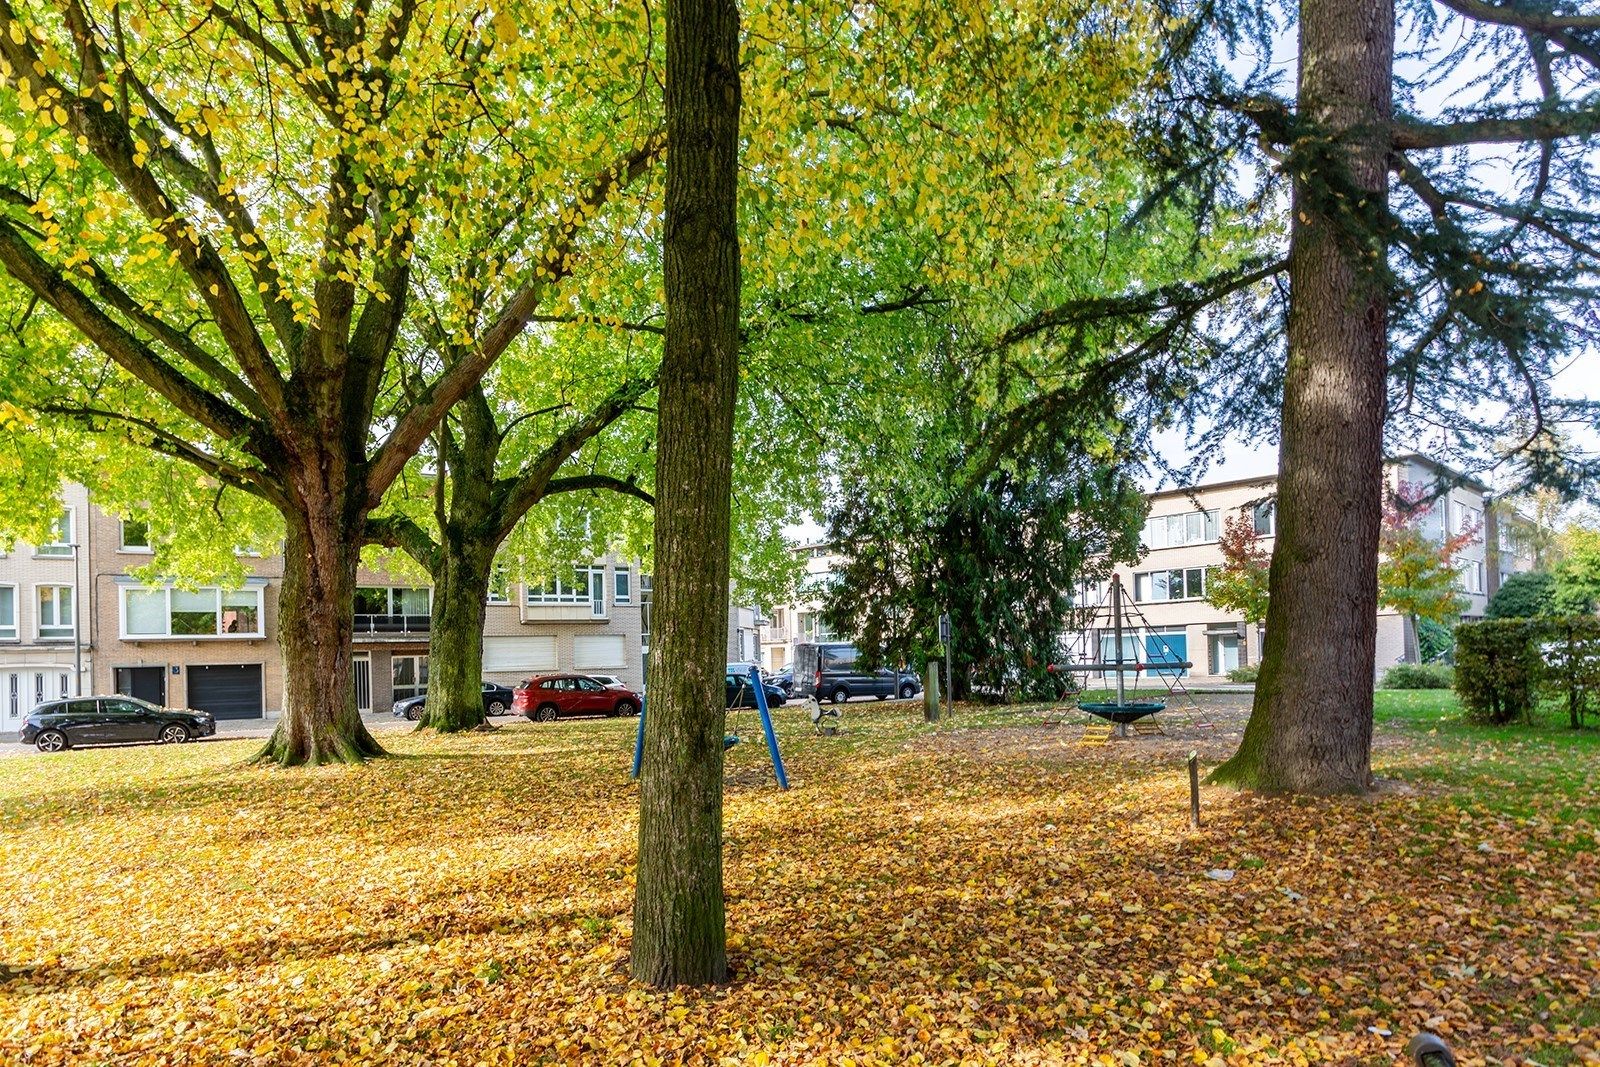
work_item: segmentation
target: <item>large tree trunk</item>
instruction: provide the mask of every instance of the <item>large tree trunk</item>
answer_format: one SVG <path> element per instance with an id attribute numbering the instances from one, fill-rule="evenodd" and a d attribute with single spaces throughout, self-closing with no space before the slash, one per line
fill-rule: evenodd
<path id="1" fill-rule="evenodd" d="M 433 575 L 434 588 L 429 651 L 430 677 L 424 716 L 419 724 L 445 733 L 474 728 L 485 721 L 481 689 L 483 652 L 483 634 L 494 547 L 480 539 L 468 544 L 447 529 L 438 553 L 439 564 Z"/>
<path id="2" fill-rule="evenodd" d="M 254 760 L 287 766 L 358 761 L 385 754 L 363 725 L 356 704 L 352 673 L 352 640 L 356 578 L 361 531 L 352 510 L 324 497 L 311 501 L 302 514 L 287 514 L 283 580 L 278 601 L 278 635 L 285 666 L 284 712 L 267 744 L 256 755 Z"/>
<path id="3" fill-rule="evenodd" d="M 1304 170 L 1321 186 L 1340 175 L 1297 169 L 1290 261 L 1289 353 L 1283 404 L 1275 550 L 1271 561 L 1265 647 L 1252 713 L 1239 752 L 1215 773 L 1217 779 L 1266 790 L 1323 793 L 1364 791 L 1370 786 L 1383 424 L 1385 412 L 1387 307 L 1375 237 L 1369 246 L 1326 212 L 1330 200 L 1307 189 Z M 1355 188 L 1380 205 L 1387 191 L 1387 125 L 1392 114 L 1393 0 L 1304 0 L 1300 7 L 1299 115 L 1338 140 L 1329 154 Z"/>
<path id="4" fill-rule="evenodd" d="M 738 15 L 735 0 L 668 0 L 665 110 L 669 150 L 666 181 L 664 269 L 667 321 L 659 388 L 655 549 L 650 690 L 641 785 L 641 811 L 631 967 L 635 979 L 657 986 L 716 983 L 727 977 L 722 876 L 722 778 L 730 539 L 732 442 L 738 368 L 739 258 L 736 209 L 739 106 Z"/>

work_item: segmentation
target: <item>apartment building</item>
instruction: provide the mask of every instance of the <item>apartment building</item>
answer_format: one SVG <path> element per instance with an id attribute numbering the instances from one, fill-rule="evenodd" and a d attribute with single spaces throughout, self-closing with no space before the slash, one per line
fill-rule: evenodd
<path id="1" fill-rule="evenodd" d="M 62 510 L 49 541 L 38 546 L 19 541 L 0 551 L 0 732 L 20 730 L 21 719 L 38 702 L 85 691 L 94 660 L 89 628 L 81 625 L 83 600 L 89 587 L 93 537 L 89 527 L 91 511 L 86 490 L 74 485 L 63 494 Z"/>
<path id="2" fill-rule="evenodd" d="M 1151 508 L 1141 539 L 1145 551 L 1137 565 L 1116 567 L 1132 607 L 1141 620 L 1141 639 L 1153 651 L 1147 657 L 1191 661 L 1187 675 L 1201 681 L 1223 680 L 1230 670 L 1260 661 L 1264 628 L 1212 605 L 1205 597 L 1211 574 L 1224 563 L 1218 539 L 1229 517 L 1247 520 L 1270 552 L 1275 534 L 1275 477 L 1262 477 L 1151 493 Z M 1438 494 L 1416 520 L 1433 539 L 1473 530 L 1476 536 L 1457 556 L 1460 590 L 1467 603 L 1463 618 L 1480 618 L 1499 582 L 1516 571 L 1530 569 L 1533 561 L 1527 549 L 1529 521 L 1494 501 L 1487 486 L 1421 455 L 1404 455 L 1387 460 L 1383 476 L 1390 491 L 1408 483 Z M 1416 658 L 1416 639 L 1405 619 L 1390 609 L 1379 608 L 1376 670 Z M 1080 600 L 1097 603 L 1104 589 L 1089 590 Z"/>
<path id="3" fill-rule="evenodd" d="M 796 600 L 774 606 L 762 616 L 758 629 L 759 663 L 767 672 L 778 672 L 792 663 L 795 644 L 842 639 L 826 623 L 822 614 L 822 596 L 843 560 L 827 543 L 814 542 L 797 545 L 792 551 L 804 560 L 804 575 L 800 582 Z"/>
<path id="4" fill-rule="evenodd" d="M 282 710 L 284 662 L 276 639 L 283 563 L 280 556 L 241 556 L 248 575 L 237 588 L 182 588 L 175 582 L 148 584 L 133 575 L 154 556 L 146 525 L 95 508 L 84 487 L 73 485 L 63 492 L 63 512 L 51 542 L 37 547 L 19 543 L 0 555 L 0 733 L 16 730 L 27 711 L 40 701 L 77 692 L 126 693 L 161 705 L 205 708 L 221 718 L 273 717 Z M 573 671 L 615 675 L 634 688 L 643 687 L 650 640 L 652 577 L 635 561 L 610 556 L 578 566 L 544 586 L 512 582 L 504 569 L 497 573 L 485 607 L 484 678 L 510 685 L 538 672 Z M 365 568 L 360 573 L 353 617 L 356 700 L 363 711 L 385 711 L 397 700 L 427 691 L 432 589 L 411 579 Z M 752 608 L 729 607 L 729 660 L 754 659 L 758 617 Z"/>

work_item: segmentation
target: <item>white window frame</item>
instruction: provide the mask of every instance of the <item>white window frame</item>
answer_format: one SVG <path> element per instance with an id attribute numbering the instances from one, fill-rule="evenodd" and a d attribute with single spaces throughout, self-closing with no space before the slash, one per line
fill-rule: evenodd
<path id="1" fill-rule="evenodd" d="M 145 544 L 139 545 L 129 543 L 127 536 L 127 525 L 130 520 L 122 517 L 119 521 L 119 551 L 123 553 L 153 554 L 153 549 L 149 542 L 149 530 L 147 521 L 145 525 Z"/>
<path id="2" fill-rule="evenodd" d="M 620 605 L 628 605 L 632 603 L 632 574 L 631 567 L 625 566 L 619 566 L 614 569 L 613 576 L 613 603 Z"/>
<path id="3" fill-rule="evenodd" d="M 1220 510 L 1214 508 L 1148 517 L 1141 532 L 1141 544 L 1148 549 L 1160 549 L 1180 547 L 1191 545 L 1215 543 L 1220 533 L 1221 519 Z M 1201 537 L 1192 540 L 1188 535 L 1189 519 L 1198 516 L 1201 527 Z M 1170 535 L 1175 523 L 1180 536 L 1175 541 Z M 1160 544 L 1154 535 L 1158 523 L 1161 529 Z"/>
<path id="4" fill-rule="evenodd" d="M 395 655 L 391 657 L 391 700 L 395 702 L 426 694 L 431 679 L 427 677 L 428 673 L 428 653 Z M 404 695 L 400 694 L 400 687 L 395 680 L 395 670 L 397 665 L 404 661 L 413 661 L 413 683 L 406 685 Z"/>
<path id="5" fill-rule="evenodd" d="M 0 621 L 0 641 L 18 640 L 20 636 L 20 601 L 18 585 L 12 583 L 0 583 L 0 589 L 9 589 L 11 593 L 12 616 L 9 625 Z"/>
<path id="6" fill-rule="evenodd" d="M 486 603 L 490 605 L 507 605 L 512 603 L 512 586 L 509 569 L 506 565 L 500 564 L 492 567 L 486 595 Z M 503 592 L 497 592 L 497 583 L 503 588 Z"/>
<path id="7" fill-rule="evenodd" d="M 1209 585 L 1209 566 L 1193 567 L 1169 567 L 1134 573 L 1133 577 L 1134 599 L 1136 603 L 1178 603 L 1205 599 L 1204 588 Z M 1170 576 L 1172 572 L 1182 572 L 1185 592 L 1184 597 L 1171 597 L 1170 592 Z M 1195 595 L 1190 595 L 1190 572 L 1200 571 L 1202 591 Z M 1159 598 L 1151 596 L 1155 590 L 1155 575 L 1162 576 L 1167 595 Z"/>
<path id="8" fill-rule="evenodd" d="M 261 639 L 266 636 L 264 630 L 264 587 L 249 585 L 226 591 L 230 594 L 253 593 L 256 601 L 256 629 L 251 632 L 223 632 L 222 627 L 222 598 L 224 591 L 219 587 L 204 587 L 188 592 L 213 594 L 215 632 L 211 634 L 173 634 L 172 629 L 172 586 L 154 587 L 122 584 L 118 589 L 118 626 L 120 639 L 130 641 L 161 640 L 207 640 Z M 163 613 L 164 628 L 162 633 L 130 633 L 128 629 L 128 611 L 127 598 L 130 592 L 160 592 L 164 594 Z"/>
<path id="9" fill-rule="evenodd" d="M 75 641 L 78 635 L 77 624 L 77 601 L 72 584 L 50 583 L 39 583 L 34 586 L 35 632 L 39 641 Z M 47 634 L 44 606 L 42 595 L 45 589 L 55 590 L 57 595 L 52 598 L 54 602 L 54 621 L 49 624 L 51 629 L 59 630 L 69 625 L 72 632 L 68 634 L 54 633 Z M 67 625 L 60 622 L 60 600 L 59 595 L 64 590 L 71 602 L 71 616 Z"/>
<path id="10" fill-rule="evenodd" d="M 525 602 L 527 606 L 575 606 L 592 605 L 594 601 L 594 574 L 599 571 L 603 581 L 604 567 L 585 566 L 573 568 L 569 576 L 555 578 L 552 583 L 553 591 L 549 587 L 528 585 L 525 590 Z M 598 615 L 604 615 L 604 587 L 602 583 L 600 603 L 594 612 Z"/>
<path id="11" fill-rule="evenodd" d="M 56 539 L 34 547 L 35 555 L 40 557 L 55 558 L 71 558 L 75 552 L 75 541 L 76 519 L 75 508 L 69 505 L 64 505 L 60 516 L 54 525 L 56 529 Z M 65 530 L 60 529 L 60 517 L 65 519 Z"/>
<path id="12" fill-rule="evenodd" d="M 1251 528 L 1257 537 L 1274 537 L 1276 530 L 1275 499 L 1251 505 L 1250 512 Z M 1265 529 L 1263 529 L 1263 516 Z"/>

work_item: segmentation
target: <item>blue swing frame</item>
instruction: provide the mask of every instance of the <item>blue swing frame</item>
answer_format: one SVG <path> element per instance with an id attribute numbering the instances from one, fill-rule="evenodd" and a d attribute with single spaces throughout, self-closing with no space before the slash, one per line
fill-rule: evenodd
<path id="1" fill-rule="evenodd" d="M 763 684 L 759 676 L 759 668 L 752 666 L 749 673 L 757 709 L 778 785 L 783 790 L 788 790 L 789 786 L 771 718 Z M 642 765 L 647 699 L 642 697 L 630 780 L 639 778 Z M 738 740 L 737 735 L 730 735 L 724 739 L 724 749 L 731 748 Z"/>

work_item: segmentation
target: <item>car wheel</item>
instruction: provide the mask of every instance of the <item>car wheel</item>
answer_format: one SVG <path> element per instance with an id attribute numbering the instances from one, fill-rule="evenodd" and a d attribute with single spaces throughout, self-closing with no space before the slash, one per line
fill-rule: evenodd
<path id="1" fill-rule="evenodd" d="M 405 715 L 406 719 L 413 721 L 419 720 L 421 716 L 421 710 L 420 706 L 412 706 L 407 709 Z"/>
<path id="2" fill-rule="evenodd" d="M 161 728 L 158 735 L 158 743 L 167 744 L 180 744 L 189 741 L 189 732 L 183 725 L 176 723 L 168 723 Z"/>
<path id="3" fill-rule="evenodd" d="M 623 700 L 617 703 L 613 713 L 616 716 L 631 716 L 638 714 L 638 707 L 633 701 Z"/>
<path id="4" fill-rule="evenodd" d="M 56 752 L 64 750 L 69 746 L 66 736 L 60 730 L 48 729 L 39 733 L 34 741 L 38 750 L 42 752 Z"/>
<path id="5" fill-rule="evenodd" d="M 493 716 L 505 715 L 506 708 L 503 702 L 498 700 L 494 700 L 488 705 L 487 714 Z"/>
<path id="6" fill-rule="evenodd" d="M 902 699 L 910 700 L 915 694 L 916 690 L 911 684 L 907 683 L 900 688 L 899 694 Z"/>
<path id="7" fill-rule="evenodd" d="M 849 697 L 849 692 L 845 687 L 841 686 L 834 689 L 831 695 L 831 702 L 837 704 L 848 701 Z"/>
<path id="8" fill-rule="evenodd" d="M 535 721 L 546 722 L 552 722 L 556 720 L 558 713 L 557 707 L 551 704 L 547 704 L 539 707 L 534 715 Z"/>

